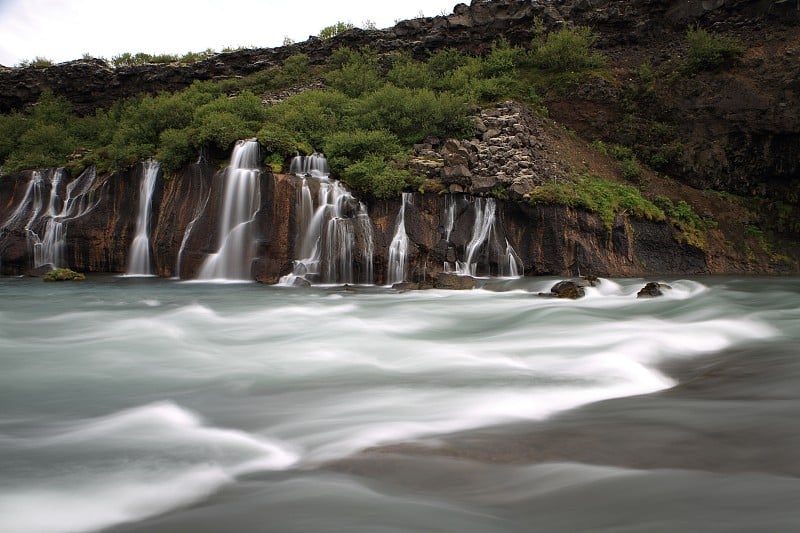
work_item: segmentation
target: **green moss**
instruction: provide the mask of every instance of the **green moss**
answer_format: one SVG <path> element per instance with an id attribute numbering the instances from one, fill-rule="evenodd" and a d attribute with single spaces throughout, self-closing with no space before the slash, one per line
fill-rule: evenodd
<path id="1" fill-rule="evenodd" d="M 662 210 L 651 202 L 642 197 L 638 189 L 630 186 L 608 181 L 598 177 L 589 175 L 573 180 L 565 180 L 533 188 L 530 194 L 532 204 L 543 203 L 579 208 L 598 214 L 603 221 L 607 229 L 612 229 L 615 214 L 625 214 L 635 217 L 650 220 L 661 221 L 665 219 L 665 215 Z"/>
<path id="2" fill-rule="evenodd" d="M 43 278 L 44 282 L 65 281 L 83 281 L 86 279 L 84 274 L 75 272 L 68 268 L 57 268 L 46 273 Z"/>

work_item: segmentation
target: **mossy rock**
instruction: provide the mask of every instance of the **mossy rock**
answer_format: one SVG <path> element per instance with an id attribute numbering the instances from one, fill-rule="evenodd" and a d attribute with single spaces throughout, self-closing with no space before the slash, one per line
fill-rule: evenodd
<path id="1" fill-rule="evenodd" d="M 44 275 L 43 280 L 47 282 L 58 281 L 83 281 L 86 279 L 84 274 L 75 272 L 67 268 L 58 268 L 53 270 L 52 270 Z"/>

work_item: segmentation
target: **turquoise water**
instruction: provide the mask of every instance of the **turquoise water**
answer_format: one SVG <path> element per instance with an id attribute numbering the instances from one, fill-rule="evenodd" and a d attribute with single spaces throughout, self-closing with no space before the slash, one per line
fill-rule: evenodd
<path id="1" fill-rule="evenodd" d="M 0 532 L 132 531 L 566 531 L 793 530 L 800 519 L 795 503 L 800 500 L 800 279 L 718 279 L 668 280 L 673 288 L 664 299 L 640 300 L 635 297 L 645 280 L 605 280 L 580 301 L 543 300 L 534 294 L 549 289 L 556 279 L 495 280 L 483 290 L 400 292 L 378 287 L 297 289 L 246 284 L 212 284 L 98 276 L 80 284 L 48 284 L 35 279 L 0 279 Z"/>

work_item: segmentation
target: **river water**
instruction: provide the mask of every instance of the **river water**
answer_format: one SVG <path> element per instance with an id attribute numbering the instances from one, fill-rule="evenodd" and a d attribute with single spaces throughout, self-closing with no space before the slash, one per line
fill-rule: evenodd
<path id="1" fill-rule="evenodd" d="M 605 280 L 578 302 L 538 298 L 557 280 L 536 278 L 489 282 L 480 290 L 399 292 L 377 287 L 294 288 L 95 276 L 80 284 L 48 284 L 35 279 L 0 279 L 0 532 L 110 532 L 391 531 L 797 531 L 800 516 L 800 278 L 667 280 L 673 288 L 664 298 L 645 300 L 635 298 L 645 280 Z"/>

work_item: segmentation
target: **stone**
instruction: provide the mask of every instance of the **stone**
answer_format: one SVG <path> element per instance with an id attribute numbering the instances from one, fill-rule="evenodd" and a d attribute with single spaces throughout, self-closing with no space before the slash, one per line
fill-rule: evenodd
<path id="1" fill-rule="evenodd" d="M 472 174 L 466 165 L 455 165 L 451 166 L 446 166 L 441 169 L 441 176 L 443 181 L 447 182 L 456 181 L 460 181 L 459 178 L 471 178 Z"/>
<path id="2" fill-rule="evenodd" d="M 663 290 L 668 290 L 672 288 L 669 285 L 661 283 L 655 282 L 648 282 L 637 294 L 637 298 L 651 298 L 656 297 L 663 296 Z"/>
<path id="3" fill-rule="evenodd" d="M 420 290 L 420 284 L 413 282 L 399 282 L 394 284 L 393 284 L 391 288 L 400 292 L 403 292 L 413 290 Z"/>
<path id="4" fill-rule="evenodd" d="M 438 289 L 455 290 L 470 290 L 475 288 L 475 279 L 470 276 L 462 276 L 451 273 L 441 273 L 437 278 L 434 287 Z"/>
<path id="5" fill-rule="evenodd" d="M 585 296 L 585 290 L 578 281 L 572 280 L 566 280 L 564 281 L 560 281 L 551 288 L 551 293 L 558 298 L 567 299 L 577 299 Z"/>

